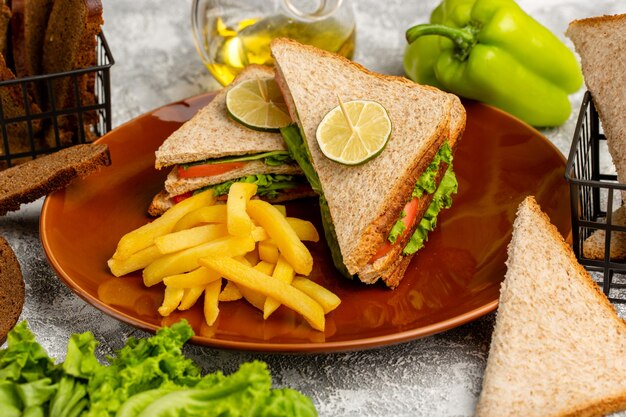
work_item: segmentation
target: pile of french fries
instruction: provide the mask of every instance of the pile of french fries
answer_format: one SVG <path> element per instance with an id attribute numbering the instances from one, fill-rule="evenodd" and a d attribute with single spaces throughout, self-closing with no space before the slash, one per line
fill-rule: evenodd
<path id="1" fill-rule="evenodd" d="M 340 304 L 340 299 L 333 293 L 306 277 L 312 272 L 313 259 L 303 241 L 319 241 L 319 235 L 311 222 L 286 216 L 285 207 L 270 204 L 262 200 L 252 199 L 258 189 L 255 184 L 235 183 L 230 188 L 226 204 L 217 204 L 211 190 L 199 193 L 175 205 L 157 219 L 128 233 L 121 238 L 108 265 L 114 276 L 119 277 L 142 269 L 143 283 L 149 287 L 163 282 L 165 287 L 163 302 L 158 311 L 165 317 L 174 311 L 190 309 L 204 293 L 204 317 L 209 326 L 216 322 L 220 303 L 244 298 L 263 313 L 266 320 L 280 305 L 284 305 L 302 315 L 314 330 L 324 331 L 326 315 Z"/>

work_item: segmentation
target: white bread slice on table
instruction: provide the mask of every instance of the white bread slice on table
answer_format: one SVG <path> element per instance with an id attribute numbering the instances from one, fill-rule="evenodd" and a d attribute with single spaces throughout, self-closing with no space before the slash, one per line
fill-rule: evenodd
<path id="1" fill-rule="evenodd" d="M 581 58 L 581 63 L 586 85 L 591 93 L 605 133 L 610 153 L 616 169 L 619 182 L 626 184 L 626 13 L 621 15 L 601 16 L 572 21 L 565 34 L 573 41 L 576 50 Z M 626 191 L 622 191 L 622 200 L 626 202 Z"/>
<path id="2" fill-rule="evenodd" d="M 226 94 L 233 86 L 242 81 L 259 78 L 270 78 L 274 76 L 274 72 L 271 68 L 257 65 L 247 66 L 230 85 L 219 92 L 208 105 L 201 109 L 188 121 L 168 137 L 156 152 L 155 168 L 159 169 L 173 165 L 235 155 L 252 154 L 287 149 L 280 133 L 254 131 L 229 117 L 226 107 Z"/>
<path id="3" fill-rule="evenodd" d="M 451 114 L 454 108 L 464 116 L 464 111 L 457 97 L 431 87 L 421 86 L 401 77 L 387 76 L 371 72 L 359 65 L 339 56 L 286 39 L 275 39 L 270 46 L 276 65 L 276 78 L 287 103 L 292 119 L 297 122 L 309 149 L 312 164 L 319 177 L 328 204 L 344 263 L 350 275 L 362 271 L 376 251 L 385 241 L 392 226 L 398 218 L 414 187 L 417 180 L 443 143 L 451 134 Z M 315 138 L 315 132 L 324 115 L 338 105 L 338 95 L 344 102 L 360 99 L 378 101 L 387 110 L 392 121 L 392 133 L 385 149 L 376 157 L 364 164 L 356 166 L 345 166 L 332 161 L 322 154 Z M 365 282 L 374 282 L 377 277 Z"/>
<path id="4" fill-rule="evenodd" d="M 527 197 L 519 206 L 508 251 L 507 271 L 501 290 L 498 310 L 481 392 L 476 410 L 476 417 L 532 416 L 598 416 L 626 409 L 626 324 L 617 314 L 614 308 L 587 272 L 578 262 L 572 250 L 532 197 Z"/>
<path id="5" fill-rule="evenodd" d="M 597 230 L 583 242 L 583 256 L 586 258 L 602 260 L 605 258 L 605 241 L 606 235 L 604 230 Z M 619 260 L 626 260 L 626 232 L 612 231 L 610 243 L 610 259 L 614 261 Z M 612 213 L 611 224 L 614 225 L 626 226 L 626 206 L 622 206 Z"/>

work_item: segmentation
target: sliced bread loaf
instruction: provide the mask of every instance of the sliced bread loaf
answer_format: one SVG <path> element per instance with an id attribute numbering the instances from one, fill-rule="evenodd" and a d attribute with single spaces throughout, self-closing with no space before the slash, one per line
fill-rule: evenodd
<path id="1" fill-rule="evenodd" d="M 25 77 L 42 74 L 42 60 L 43 46 L 48 19 L 52 8 L 53 0 L 12 0 L 12 8 L 13 16 L 11 22 L 12 44 L 12 51 L 16 75 L 18 77 Z"/>
<path id="2" fill-rule="evenodd" d="M 107 145 L 103 144 L 82 144 L 66 148 L 51 154 L 10 168 L 0 172 L 0 215 L 4 215 L 9 211 L 19 210 L 21 204 L 31 202 L 56 190 L 63 188 L 76 178 L 88 175 L 111 163 Z"/>
<path id="3" fill-rule="evenodd" d="M 591 93 L 605 132 L 610 153 L 616 168 L 619 181 L 626 184 L 626 14 L 619 15 L 592 17 L 571 22 L 565 34 L 572 40 L 581 59 L 582 68 L 586 84 Z M 626 190 L 622 195 L 622 200 L 626 200 Z"/>
<path id="4" fill-rule="evenodd" d="M 626 409 L 626 383 L 623 376 L 626 372 L 626 324 L 617 314 L 614 308 L 583 267 L 579 265 L 572 250 L 532 197 L 528 197 L 519 206 L 508 251 L 507 271 L 501 290 L 498 310 L 481 391 L 476 411 L 476 417 L 525 416 L 598 416 Z"/>
<path id="5" fill-rule="evenodd" d="M 0 236 L 0 344 L 2 344 L 8 333 L 15 325 L 22 311 L 25 297 L 25 287 L 19 263 L 12 249 L 6 240 Z"/>

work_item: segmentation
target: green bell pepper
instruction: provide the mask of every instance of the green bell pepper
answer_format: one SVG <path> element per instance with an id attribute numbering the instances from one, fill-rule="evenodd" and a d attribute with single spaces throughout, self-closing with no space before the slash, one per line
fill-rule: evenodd
<path id="1" fill-rule="evenodd" d="M 409 43 L 404 56 L 404 66 L 407 76 L 418 83 L 432 85 L 460 96 L 485 102 L 508 112 L 534 126 L 556 126 L 565 122 L 571 113 L 571 105 L 567 96 L 581 88 L 583 80 L 579 64 L 573 53 L 550 31 L 524 12 L 513 0 L 444 0 L 431 14 L 430 23 L 417 25 L 407 30 L 406 36 Z"/>

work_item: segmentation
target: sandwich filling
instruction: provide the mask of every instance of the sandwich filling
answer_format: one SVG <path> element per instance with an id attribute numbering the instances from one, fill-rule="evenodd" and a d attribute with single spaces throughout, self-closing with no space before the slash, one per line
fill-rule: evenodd
<path id="1" fill-rule="evenodd" d="M 452 165 L 452 150 L 446 141 L 441 147 L 433 160 L 417 181 L 410 200 L 405 206 L 401 215 L 392 228 L 389 235 L 388 240 L 370 260 L 370 264 L 387 254 L 395 244 L 399 244 L 414 226 L 417 219 L 418 199 L 424 195 L 434 194 L 431 202 L 419 223 L 402 251 L 402 255 L 410 255 L 415 253 L 423 247 L 429 232 L 435 228 L 437 216 L 442 209 L 450 207 L 452 200 L 451 195 L 457 192 L 458 184 Z M 327 241 L 336 267 L 347 277 L 351 277 L 346 268 L 337 241 L 336 233 L 318 175 L 311 164 L 309 152 L 296 125 L 292 125 L 280 130 L 294 159 L 298 162 L 314 191 L 319 194 L 322 220 Z M 437 188 L 436 179 L 441 163 L 449 164 Z"/>
<path id="2" fill-rule="evenodd" d="M 260 160 L 266 165 L 271 166 L 277 166 L 294 163 L 288 151 L 272 151 L 251 155 L 231 156 L 177 165 L 177 171 L 179 178 L 190 178 L 205 177 L 223 174 L 235 170 L 242 168 L 251 161 Z"/>
<path id="3" fill-rule="evenodd" d="M 231 156 L 177 165 L 176 169 L 179 178 L 184 179 L 217 176 L 233 171 L 240 170 L 253 161 L 260 161 L 269 166 L 278 166 L 295 163 L 288 151 L 272 151 L 251 155 Z M 271 174 L 273 173 L 263 174 L 246 175 L 238 178 L 233 178 L 223 182 L 209 185 L 172 197 L 173 202 L 177 203 L 195 194 L 213 188 L 215 197 L 226 196 L 234 182 L 254 183 L 258 186 L 257 195 L 270 200 L 276 199 L 282 193 L 297 189 L 302 189 L 308 186 L 304 177 L 299 175 Z"/>
<path id="4" fill-rule="evenodd" d="M 415 224 L 419 199 L 424 195 L 434 194 L 433 199 L 403 250 L 403 255 L 410 255 L 415 253 L 423 247 L 428 235 L 436 226 L 437 216 L 442 209 L 450 207 L 452 202 L 451 196 L 457 191 L 458 185 L 452 165 L 452 150 L 446 140 L 438 151 L 433 160 L 417 181 L 411 196 L 411 200 L 406 204 L 399 218 L 390 231 L 387 242 L 382 245 L 370 260 L 370 264 L 383 257 L 398 243 L 403 240 Z M 449 166 L 437 187 L 436 178 L 442 163 L 446 163 Z"/>

